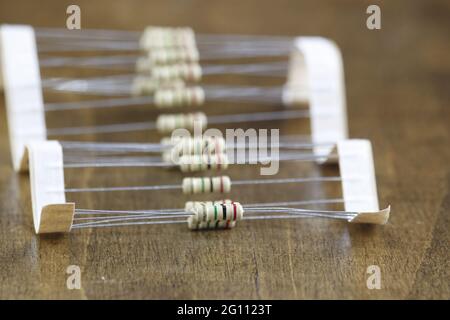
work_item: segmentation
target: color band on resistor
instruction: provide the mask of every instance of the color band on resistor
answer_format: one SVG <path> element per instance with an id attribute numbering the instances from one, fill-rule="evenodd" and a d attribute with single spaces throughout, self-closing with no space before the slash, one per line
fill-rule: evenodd
<path id="1" fill-rule="evenodd" d="M 202 112 L 194 112 L 196 113 L 178 114 L 165 114 L 161 115 L 157 118 L 156 125 L 157 130 L 162 133 L 169 133 L 176 129 L 180 128 L 184 128 L 188 130 L 193 130 L 196 125 L 201 129 L 205 129 L 207 125 L 207 119 L 206 115 Z"/>
<path id="2" fill-rule="evenodd" d="M 192 172 L 210 170 L 224 170 L 228 168 L 229 162 L 227 156 L 223 152 L 219 154 L 205 155 L 184 155 L 179 158 L 178 163 L 179 167 L 182 172 Z"/>
<path id="3" fill-rule="evenodd" d="M 190 213 L 192 213 L 192 220 L 196 222 L 205 222 L 212 221 L 210 222 L 221 221 L 237 221 L 242 220 L 244 214 L 244 210 L 242 206 L 239 202 L 227 201 L 218 201 L 214 202 L 210 201 L 203 202 L 197 201 L 193 201 L 195 202 L 186 203 L 185 210 Z"/>
<path id="4" fill-rule="evenodd" d="M 182 186 L 183 194 L 215 193 L 229 193 L 231 189 L 231 181 L 230 177 L 226 176 L 218 176 L 214 177 L 187 177 L 183 179 Z"/>
<path id="5" fill-rule="evenodd" d="M 199 106 L 203 104 L 205 100 L 205 94 L 203 89 L 198 86 L 193 87 L 186 87 L 164 88 L 155 91 L 154 98 L 154 102 L 157 107 L 164 108 L 172 107 L 189 106 Z"/>
<path id="6" fill-rule="evenodd" d="M 188 225 L 189 229 L 197 230 L 200 229 L 215 229 L 234 228 L 237 221 L 242 219 L 244 214 L 244 210 L 241 204 L 237 202 L 227 201 L 213 202 L 207 201 L 209 202 L 190 202 L 186 203 L 185 210 L 193 214 L 188 219 Z"/>
<path id="7" fill-rule="evenodd" d="M 198 63 L 176 63 L 178 64 L 166 65 L 158 65 L 154 66 L 151 70 L 151 74 L 153 78 L 163 81 L 166 81 L 175 79 L 179 79 L 196 82 L 200 81 L 202 74 L 202 69 Z"/>

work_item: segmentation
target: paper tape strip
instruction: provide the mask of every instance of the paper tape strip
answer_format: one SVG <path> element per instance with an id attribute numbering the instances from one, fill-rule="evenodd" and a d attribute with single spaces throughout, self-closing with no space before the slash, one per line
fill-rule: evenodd
<path id="1" fill-rule="evenodd" d="M 311 134 L 313 143 L 320 144 L 335 142 L 348 138 L 344 72 L 341 53 L 335 43 L 325 38 L 319 37 L 300 37 L 295 40 L 293 51 L 291 55 L 288 77 L 288 81 L 285 88 L 285 97 L 290 95 L 296 95 L 295 90 L 299 90 L 306 93 L 306 97 L 309 103 L 311 118 Z M 313 151 L 317 155 L 329 154 L 333 148 L 332 146 L 316 146 Z"/>
<path id="2" fill-rule="evenodd" d="M 34 31 L 32 27 L 23 25 L 2 25 L 0 28 L 0 61 L 6 105 L 11 153 L 14 168 L 16 171 L 20 170 L 20 166 L 24 151 L 25 145 L 29 142 L 46 140 L 46 130 L 45 117 L 37 52 Z"/>
<path id="3" fill-rule="evenodd" d="M 366 140 L 353 139 L 337 142 L 337 150 L 339 158 L 339 164 L 340 174 L 342 178 L 342 185 L 344 202 L 346 211 L 359 212 L 375 212 L 379 211 L 379 207 L 375 173 L 372 149 L 370 141 Z"/>
<path id="4" fill-rule="evenodd" d="M 43 142 L 34 142 L 27 144 L 26 149 L 25 158 L 28 158 L 29 164 L 30 186 L 32 202 L 33 216 L 34 225 L 36 233 L 51 233 L 66 232 L 70 231 L 72 224 L 75 206 L 73 203 L 66 203 L 65 194 L 63 159 L 62 147 L 58 141 L 45 141 Z"/>

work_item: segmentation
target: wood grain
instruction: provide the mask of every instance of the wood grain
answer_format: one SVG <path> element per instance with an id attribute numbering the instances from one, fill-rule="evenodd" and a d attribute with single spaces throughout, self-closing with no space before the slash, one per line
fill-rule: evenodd
<path id="1" fill-rule="evenodd" d="M 0 298 L 85 298 L 89 299 L 176 298 L 309 299 L 450 298 L 449 282 L 450 138 L 450 119 L 449 102 L 450 68 L 448 32 L 450 25 L 450 4 L 446 1 L 371 1 L 380 4 L 382 12 L 382 30 L 370 32 L 365 25 L 367 2 L 361 1 L 214 1 L 102 1 L 77 1 L 82 10 L 82 27 L 90 28 L 142 29 L 146 24 L 191 25 L 199 32 L 305 35 L 321 35 L 333 38 L 342 49 L 345 64 L 350 132 L 351 137 L 368 138 L 373 142 L 381 206 L 392 204 L 391 220 L 386 226 L 369 227 L 321 220 L 243 222 L 232 231 L 214 232 L 191 232 L 184 226 L 153 226 L 77 231 L 68 236 L 36 236 L 33 232 L 28 180 L 26 176 L 11 172 L 4 107 L 0 107 Z M 66 3 L 58 1 L 29 1 L 0 2 L 0 22 L 32 24 L 36 26 L 64 26 Z M 102 170 L 67 172 L 66 180 L 71 186 L 169 183 L 180 180 L 180 175 L 174 172 Z M 104 207 L 113 202 L 115 208 L 148 208 L 181 206 L 186 198 L 172 192 L 74 195 L 74 201 L 86 208 Z M 234 194 L 242 202 L 294 200 L 340 194 L 337 187 L 288 187 L 275 188 L 248 188 Z M 152 113 L 141 108 L 133 112 L 83 113 L 78 118 L 66 112 L 48 117 L 49 126 L 75 125 L 79 119 L 89 124 L 154 117 Z M 66 289 L 66 267 L 77 264 L 82 270 L 82 290 Z M 379 265 L 382 273 L 382 290 L 368 290 L 366 268 L 371 265 Z M 314 166 L 282 165 L 280 175 L 291 176 L 320 172 Z M 282 132 L 294 133 L 301 124 L 274 122 L 266 126 L 280 128 Z M 233 177 L 255 177 L 258 171 L 234 168 L 228 173 Z M 209 108 L 219 113 L 225 108 L 231 112 L 243 107 L 214 103 Z M 139 133 L 134 139 L 156 139 L 149 133 Z M 327 168 L 321 173 L 333 175 L 333 168 Z M 62 96 L 45 96 L 51 101 Z"/>

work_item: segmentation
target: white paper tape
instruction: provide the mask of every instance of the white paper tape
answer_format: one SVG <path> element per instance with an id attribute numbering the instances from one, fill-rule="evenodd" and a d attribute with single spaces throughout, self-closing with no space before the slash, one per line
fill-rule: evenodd
<path id="1" fill-rule="evenodd" d="M 337 150 L 339 157 L 339 162 L 340 174 L 342 178 L 342 185 L 344 202 L 346 211 L 359 212 L 375 212 L 379 211 L 379 207 L 376 182 L 374 165 L 372 149 L 370 141 L 366 140 L 353 139 L 337 142 Z"/>
<path id="2" fill-rule="evenodd" d="M 283 97 L 286 104 L 292 104 L 292 99 L 308 99 L 311 117 L 311 134 L 313 143 L 320 144 L 339 141 L 348 138 L 345 89 L 343 66 L 341 54 L 334 42 L 321 37 L 300 37 L 295 40 L 293 51 L 291 55 L 288 79 Z M 315 147 L 313 151 L 317 155 L 329 154 L 334 147 L 322 145 Z"/>
<path id="3" fill-rule="evenodd" d="M 66 203 L 65 195 L 65 191 L 62 147 L 58 141 L 45 141 L 43 142 L 33 142 L 26 145 L 25 159 L 28 157 L 30 181 L 30 188 L 32 201 L 33 217 L 34 225 L 36 233 L 46 233 L 69 232 L 71 227 L 75 208 L 74 203 Z"/>
<path id="4" fill-rule="evenodd" d="M 0 28 L 0 62 L 5 96 L 11 153 L 14 169 L 19 171 L 25 145 L 31 141 L 46 141 L 46 129 L 41 84 L 34 30 L 30 26 L 20 25 L 2 25 Z"/>

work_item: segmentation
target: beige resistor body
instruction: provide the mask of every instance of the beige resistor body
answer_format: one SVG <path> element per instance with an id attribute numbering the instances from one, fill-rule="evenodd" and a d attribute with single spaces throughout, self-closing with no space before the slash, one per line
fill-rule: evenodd
<path id="1" fill-rule="evenodd" d="M 190 154 L 207 154 L 222 153 L 226 153 L 226 142 L 224 138 L 219 136 L 202 136 L 198 137 L 184 136 L 175 136 L 171 137 L 165 137 L 161 139 L 161 145 L 166 146 L 170 146 L 170 149 L 165 152 L 165 153 L 181 155 Z"/>
<path id="2" fill-rule="evenodd" d="M 169 108 L 185 106 L 200 106 L 204 104 L 205 98 L 205 94 L 203 88 L 198 86 L 192 87 L 186 87 L 164 88 L 159 89 L 155 91 L 154 98 L 154 102 L 157 107 L 162 108 Z"/>
<path id="3" fill-rule="evenodd" d="M 184 194 L 214 193 L 229 193 L 231 190 L 231 179 L 227 176 L 218 176 L 214 177 L 184 177 L 182 184 L 182 189 Z"/>
<path id="4" fill-rule="evenodd" d="M 154 66 L 151 70 L 151 76 L 155 79 L 162 81 L 168 81 L 176 79 L 181 79 L 185 81 L 197 82 L 201 80 L 202 74 L 202 69 L 198 63 L 176 63 L 178 64 L 164 65 L 158 65 Z"/>
<path id="5" fill-rule="evenodd" d="M 202 130 L 206 128 L 207 124 L 207 119 L 206 115 L 202 112 L 194 112 L 196 113 L 176 114 L 163 114 L 158 117 L 156 123 L 157 130 L 161 133 L 170 133 L 174 130 L 180 128 L 184 128 L 188 130 L 193 130 L 195 125 Z"/>
<path id="6" fill-rule="evenodd" d="M 187 63 L 198 62 L 200 57 L 197 48 L 190 46 L 174 48 L 159 48 L 151 49 L 148 53 L 148 57 L 152 66 L 159 65 L 163 65 L 173 63 L 178 63 L 185 62 Z"/>

